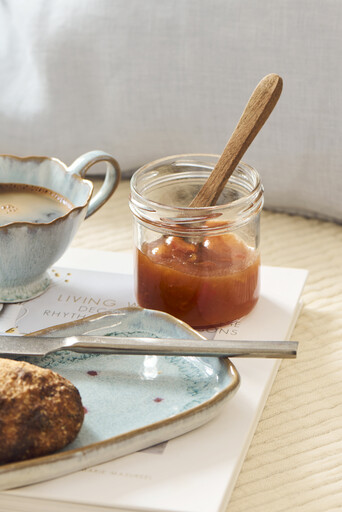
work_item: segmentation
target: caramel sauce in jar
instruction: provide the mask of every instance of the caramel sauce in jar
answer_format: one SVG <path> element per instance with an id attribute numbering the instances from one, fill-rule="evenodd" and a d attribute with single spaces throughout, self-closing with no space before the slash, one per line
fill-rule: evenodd
<path id="1" fill-rule="evenodd" d="M 252 203 L 250 198 L 246 201 L 240 183 L 236 184 L 230 202 L 203 209 L 192 209 L 182 205 L 172 206 L 177 200 L 189 205 L 187 190 L 191 189 L 191 196 L 195 191 L 192 185 L 194 180 L 200 187 L 200 181 L 189 173 L 187 164 L 184 178 L 180 173 L 174 182 L 163 179 L 159 185 L 155 175 L 157 192 L 153 193 L 153 180 L 149 196 L 141 202 L 134 195 L 138 176 L 132 177 L 130 205 L 135 217 L 135 291 L 138 304 L 142 307 L 166 312 L 198 329 L 202 329 L 223 326 L 248 314 L 258 301 L 260 286 L 259 215 L 263 202 L 262 188 L 256 176 L 258 190 L 254 193 Z M 168 195 L 164 193 L 168 188 L 170 205 L 164 204 Z M 241 199 L 242 214 L 235 203 Z M 256 171 L 248 167 L 248 171 L 255 177 Z M 161 198 L 164 202 L 156 203 L 155 198 Z M 163 166 L 163 172 L 167 170 L 168 166 Z"/>

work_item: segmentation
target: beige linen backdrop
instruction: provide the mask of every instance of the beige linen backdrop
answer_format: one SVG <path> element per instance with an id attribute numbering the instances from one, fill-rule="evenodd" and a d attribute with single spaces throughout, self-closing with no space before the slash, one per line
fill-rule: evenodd
<path id="1" fill-rule="evenodd" d="M 342 220 L 341 126 L 342 110 L 341 88 L 342 68 L 340 63 L 342 4 L 339 0 L 167 0 L 59 0 L 53 3 L 42 0 L 3 0 L 0 4 L 0 152 L 20 155 L 41 154 L 58 157 L 69 164 L 82 153 L 92 149 L 102 149 L 115 155 L 127 175 L 144 163 L 160 157 L 187 152 L 220 153 L 239 118 L 245 103 L 259 80 L 270 72 L 278 73 L 284 78 L 284 92 L 274 112 L 243 160 L 259 169 L 265 186 L 266 207 Z"/>

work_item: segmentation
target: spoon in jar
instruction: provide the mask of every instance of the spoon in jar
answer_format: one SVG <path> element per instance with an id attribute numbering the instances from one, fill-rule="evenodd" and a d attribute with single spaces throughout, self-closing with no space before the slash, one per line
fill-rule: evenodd
<path id="1" fill-rule="evenodd" d="M 273 110 L 281 94 L 283 81 L 281 77 L 276 74 L 269 74 L 261 80 L 253 92 L 238 123 L 225 148 L 222 154 L 207 180 L 195 197 L 191 202 L 189 206 L 194 208 L 214 206 L 216 203 L 225 185 L 244 154 L 266 121 Z"/>

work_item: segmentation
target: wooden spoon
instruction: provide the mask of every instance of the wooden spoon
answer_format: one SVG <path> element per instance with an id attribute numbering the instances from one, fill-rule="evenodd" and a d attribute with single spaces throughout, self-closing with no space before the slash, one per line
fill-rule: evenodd
<path id="1" fill-rule="evenodd" d="M 248 148 L 268 118 L 276 104 L 281 94 L 283 81 L 281 77 L 275 74 L 269 74 L 262 79 L 257 86 L 251 96 L 239 121 L 224 150 L 221 156 L 206 182 L 192 201 L 189 206 L 194 208 L 211 206 L 215 205 L 226 183 Z"/>

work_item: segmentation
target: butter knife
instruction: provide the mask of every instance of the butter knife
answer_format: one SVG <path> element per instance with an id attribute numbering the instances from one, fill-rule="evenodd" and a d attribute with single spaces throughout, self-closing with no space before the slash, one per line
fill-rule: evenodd
<path id="1" fill-rule="evenodd" d="M 272 341 L 210 340 L 204 339 L 200 340 L 132 337 L 117 337 L 80 335 L 67 337 L 15 336 L 0 336 L 0 356 L 44 356 L 62 350 L 67 350 L 86 353 L 145 355 L 149 354 L 158 355 L 234 357 L 267 358 L 295 358 L 297 354 L 298 342 L 291 341 Z"/>

